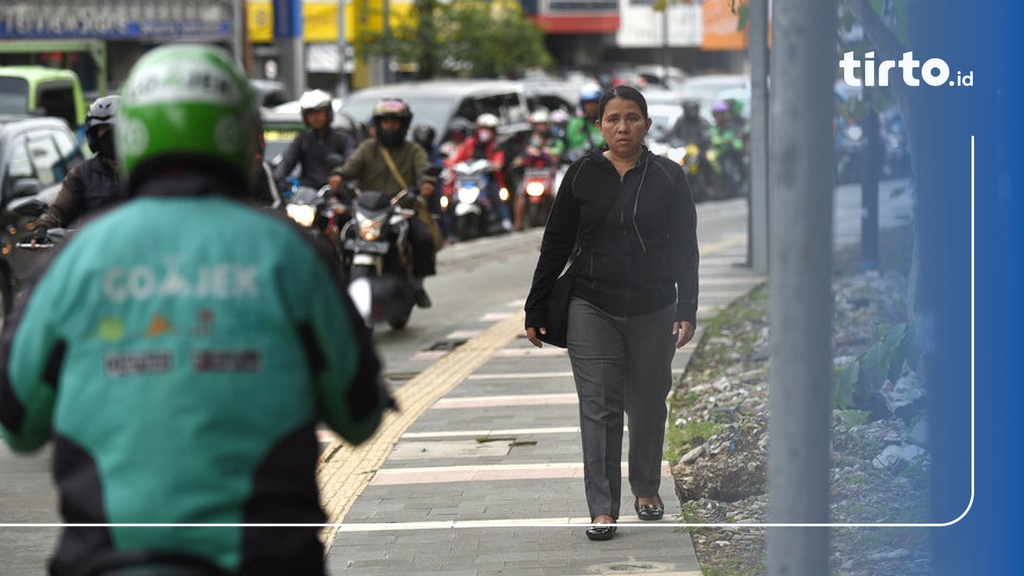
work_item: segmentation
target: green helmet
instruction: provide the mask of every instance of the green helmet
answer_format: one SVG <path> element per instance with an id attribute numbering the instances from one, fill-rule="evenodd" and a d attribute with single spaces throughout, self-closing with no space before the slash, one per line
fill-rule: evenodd
<path id="1" fill-rule="evenodd" d="M 117 121 L 116 146 L 121 173 L 128 177 L 128 188 L 132 189 L 166 161 L 173 161 L 220 173 L 234 181 L 249 182 L 253 174 L 252 166 L 259 142 L 261 124 L 257 104 L 248 80 L 226 51 L 218 47 L 194 44 L 172 44 L 156 48 L 145 54 L 134 66 L 123 86 Z"/>

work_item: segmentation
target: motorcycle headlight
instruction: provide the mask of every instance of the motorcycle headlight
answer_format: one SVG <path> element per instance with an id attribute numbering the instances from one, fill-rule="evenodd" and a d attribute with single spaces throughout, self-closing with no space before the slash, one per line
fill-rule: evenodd
<path id="1" fill-rule="evenodd" d="M 474 186 L 474 187 L 461 188 L 458 192 L 458 196 L 459 202 L 471 204 L 476 202 L 480 192 L 479 188 Z"/>
<path id="2" fill-rule="evenodd" d="M 538 197 L 544 195 L 545 187 L 543 183 L 535 181 L 529 182 L 526 186 L 526 192 L 529 196 L 534 197 Z"/>
<path id="3" fill-rule="evenodd" d="M 717 154 L 716 150 L 712 149 L 708 149 L 706 153 L 706 157 L 709 162 L 713 163 L 715 162 L 717 158 Z"/>
<path id="4" fill-rule="evenodd" d="M 855 140 L 860 140 L 863 135 L 863 129 L 858 125 L 851 125 L 846 128 L 846 134 L 850 139 Z"/>
<path id="5" fill-rule="evenodd" d="M 383 223 L 381 220 L 371 219 L 372 218 L 359 217 L 358 221 L 360 237 L 364 240 L 369 241 L 377 240 L 381 234 Z"/>
<path id="6" fill-rule="evenodd" d="M 508 190 L 506 187 L 502 187 L 499 192 L 499 196 L 500 200 L 504 202 L 509 200 L 510 195 Z"/>
<path id="7" fill-rule="evenodd" d="M 316 211 L 311 205 L 289 204 L 286 207 L 286 213 L 288 217 L 303 227 L 311 227 L 315 221 L 316 215 Z"/>
<path id="8" fill-rule="evenodd" d="M 449 205 L 449 200 L 448 196 L 442 196 L 439 201 L 442 209 L 447 209 Z"/>

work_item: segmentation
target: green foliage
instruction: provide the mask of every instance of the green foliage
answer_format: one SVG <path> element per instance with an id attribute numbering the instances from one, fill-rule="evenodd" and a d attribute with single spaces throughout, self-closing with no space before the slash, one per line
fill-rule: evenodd
<path id="1" fill-rule="evenodd" d="M 520 4 L 511 1 L 455 0 L 448 2 L 437 2 L 433 0 L 415 0 L 416 10 L 411 11 L 408 18 L 392 27 L 391 35 L 387 37 L 377 32 L 363 32 L 356 43 L 357 50 L 367 55 L 389 55 L 406 64 L 414 64 L 421 77 L 473 75 L 479 77 L 500 76 L 517 76 L 529 68 L 546 68 L 554 61 L 544 46 L 544 32 L 523 16 Z"/>
<path id="2" fill-rule="evenodd" d="M 918 370 L 921 353 L 920 348 L 918 327 L 916 322 L 880 327 L 876 337 L 876 342 L 836 375 L 834 385 L 834 404 L 841 409 L 853 407 L 866 407 L 870 401 L 879 391 L 886 381 L 897 381 L 905 364 L 914 371 Z"/>

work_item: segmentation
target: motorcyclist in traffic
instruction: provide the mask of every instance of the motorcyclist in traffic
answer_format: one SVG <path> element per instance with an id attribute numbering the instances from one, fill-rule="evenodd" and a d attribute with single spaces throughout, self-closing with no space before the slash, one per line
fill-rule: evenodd
<path id="1" fill-rule="evenodd" d="M 706 150 L 711 138 L 711 124 L 700 115 L 700 104 L 694 100 L 685 100 L 682 105 L 683 114 L 677 119 L 668 135 L 668 142 L 675 145 L 695 144 L 702 150 Z"/>
<path id="2" fill-rule="evenodd" d="M 407 104 L 400 99 L 383 99 L 374 106 L 372 120 L 374 137 L 363 142 L 346 162 L 331 172 L 330 185 L 338 194 L 344 194 L 343 185 L 347 180 L 356 180 L 360 189 L 378 191 L 394 196 L 406 189 L 409 193 L 404 200 L 417 211 L 417 217 L 409 219 L 413 277 L 416 305 L 424 309 L 433 305 L 423 285 L 424 278 L 436 274 L 435 251 L 443 242 L 440 232 L 430 214 L 423 194 L 433 194 L 434 184 L 422 181 L 429 161 L 422 146 L 406 140 L 413 115 Z"/>
<path id="3" fill-rule="evenodd" d="M 358 144 L 354 136 L 346 131 L 338 130 L 332 126 L 334 115 L 331 95 L 324 91 L 317 89 L 304 92 L 299 100 L 302 117 L 307 129 L 298 134 L 283 154 L 280 162 L 275 168 L 275 176 L 281 189 L 287 189 L 286 180 L 296 166 L 300 166 L 299 185 L 318 189 L 327 183 L 332 169 L 338 164 L 335 160 L 339 155 L 343 161 L 351 156 Z"/>
<path id="4" fill-rule="evenodd" d="M 589 149 L 599 148 L 605 145 L 605 141 L 596 123 L 599 115 L 599 102 L 602 92 L 598 85 L 588 85 L 580 91 L 580 102 L 581 114 L 569 120 L 566 126 L 566 156 L 569 161 L 583 156 Z"/>
<path id="5" fill-rule="evenodd" d="M 710 146 L 713 153 L 710 162 L 716 173 L 722 176 L 720 185 L 724 188 L 723 192 L 731 197 L 742 193 L 742 184 L 745 179 L 743 158 L 745 147 L 743 128 L 737 121 L 726 102 L 720 101 L 713 105 L 712 112 L 715 121 L 710 130 Z"/>
<path id="6" fill-rule="evenodd" d="M 212 562 L 228 573 L 250 576 L 325 575 L 324 547 L 319 536 L 326 519 L 317 490 L 318 422 L 323 421 L 348 442 L 359 444 L 374 432 L 391 397 L 380 383 L 380 360 L 330 260 L 288 221 L 248 202 L 261 119 L 245 73 L 225 49 L 199 44 L 166 44 L 143 54 L 125 80 L 118 117 L 117 145 L 119 165 L 131 200 L 83 226 L 50 263 L 3 332 L 0 347 L 0 432 L 10 449 L 28 453 L 53 440 L 53 473 L 65 527 L 49 567 L 51 576 L 87 573 L 91 562 L 149 552 L 182 554 Z"/>
<path id="7" fill-rule="evenodd" d="M 65 178 L 56 197 L 44 213 L 29 227 L 33 230 L 30 240 L 39 243 L 49 243 L 47 232 L 50 228 L 69 227 L 83 216 L 114 205 L 126 199 L 121 186 L 115 154 L 114 136 L 119 95 L 108 95 L 95 100 L 90 106 L 85 121 L 86 139 L 89 149 L 96 154 L 71 170 Z"/>
<path id="8" fill-rule="evenodd" d="M 500 189 L 504 187 L 506 183 L 505 171 L 506 157 L 505 150 L 497 140 L 498 118 L 492 113 L 483 113 L 477 117 L 475 125 L 475 132 L 465 140 L 459 148 L 445 160 L 445 165 L 450 168 L 463 161 L 474 159 L 487 159 L 491 166 L 491 178 L 489 178 L 486 195 L 502 228 L 506 231 L 511 231 L 513 227 L 509 208 L 500 196 Z"/>
<path id="9" fill-rule="evenodd" d="M 553 135 L 551 131 L 550 114 L 547 109 L 541 108 L 531 113 L 530 120 L 532 130 L 524 148 L 519 155 L 513 159 L 512 164 L 513 169 L 521 170 L 527 167 L 541 168 L 550 167 L 552 172 L 558 164 L 560 157 L 563 152 L 564 142 Z M 520 184 L 516 189 L 516 194 L 514 202 L 514 229 L 518 231 L 523 229 L 523 221 L 527 205 L 527 200 L 524 185 Z"/>
<path id="10" fill-rule="evenodd" d="M 421 146 L 428 155 L 428 165 L 423 175 L 420 190 L 421 195 L 427 201 L 428 209 L 439 226 L 441 234 L 446 244 L 453 242 L 455 238 L 455 226 L 453 221 L 454 215 L 444 209 L 441 202 L 442 194 L 440 184 L 441 174 L 444 167 L 444 158 L 436 141 L 436 132 L 430 124 L 421 123 L 413 131 L 413 140 Z"/>

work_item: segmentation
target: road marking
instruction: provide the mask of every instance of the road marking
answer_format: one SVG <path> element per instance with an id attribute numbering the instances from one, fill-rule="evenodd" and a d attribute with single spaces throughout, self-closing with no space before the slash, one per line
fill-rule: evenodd
<path id="1" fill-rule="evenodd" d="M 578 404 L 578 395 L 574 392 L 570 393 L 536 394 L 530 395 L 503 395 L 468 397 L 449 397 L 438 400 L 434 405 L 433 409 L 458 409 L 488 407 L 499 407 Z"/>
<path id="2" fill-rule="evenodd" d="M 400 468 L 385 468 L 377 470 L 369 484 L 371 486 L 413 485 L 422 484 L 515 480 L 583 478 L 583 462 L 549 462 L 547 463 L 530 463 L 483 465 L 451 465 L 432 467 Z M 671 476 L 671 472 L 667 461 L 662 461 L 662 476 Z M 628 462 L 621 462 L 623 478 L 628 478 Z"/>
<path id="3" fill-rule="evenodd" d="M 386 459 L 395 443 L 409 426 L 429 407 L 469 376 L 515 337 L 523 323 L 523 313 L 519 312 L 492 326 L 476 337 L 441 358 L 395 392 L 395 397 L 401 412 L 386 414 L 374 436 L 359 446 L 353 446 L 336 439 L 322 452 L 317 474 L 321 492 L 321 502 L 331 526 L 325 527 L 320 536 L 325 546 L 325 555 L 330 549 L 339 523 L 343 520 L 356 498 L 369 483 L 373 474 Z"/>
<path id="4" fill-rule="evenodd" d="M 475 520 L 456 520 L 380 523 L 351 523 L 341 526 L 337 532 L 351 533 L 391 531 L 470 529 L 521 527 L 580 526 L 590 525 L 590 517 L 549 517 L 542 518 Z M 660 526 L 664 528 L 665 524 L 679 525 L 667 514 L 662 521 L 646 522 L 619 522 L 618 526 L 639 527 L 651 527 Z M 687 575 L 700 576 L 700 572 L 656 572 L 660 576 L 682 576 Z M 627 576 L 628 573 L 615 572 Z"/>

